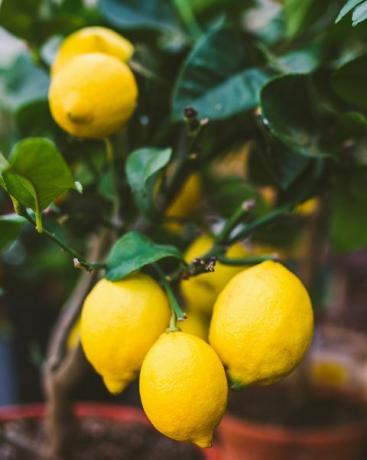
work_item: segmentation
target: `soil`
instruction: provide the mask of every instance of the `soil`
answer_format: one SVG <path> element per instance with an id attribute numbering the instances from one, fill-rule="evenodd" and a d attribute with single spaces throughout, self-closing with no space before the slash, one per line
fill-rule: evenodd
<path id="1" fill-rule="evenodd" d="M 243 419 L 264 424 L 298 428 L 311 428 L 335 427 L 359 421 L 366 419 L 366 407 L 359 402 L 354 402 L 337 395 L 325 395 L 314 393 L 308 393 L 306 397 L 296 394 L 292 395 L 285 386 L 270 387 L 246 389 L 239 392 L 231 392 L 229 403 L 229 411 L 234 415 Z"/>
<path id="2" fill-rule="evenodd" d="M 126 424 L 118 422 L 93 418 L 86 418 L 81 421 L 80 430 L 72 450 L 74 454 L 70 460 L 204 460 L 204 456 L 200 450 L 191 444 L 179 443 L 171 440 L 161 435 L 150 427 L 132 423 Z M 7 439 L 13 439 L 16 443 L 0 442 L 0 460 L 34 460 L 45 459 L 36 452 L 42 452 L 46 446 L 46 437 L 44 423 L 40 420 L 31 419 L 7 422 L 0 427 L 0 437 L 2 430 Z M 27 446 L 28 451 L 13 444 Z"/>

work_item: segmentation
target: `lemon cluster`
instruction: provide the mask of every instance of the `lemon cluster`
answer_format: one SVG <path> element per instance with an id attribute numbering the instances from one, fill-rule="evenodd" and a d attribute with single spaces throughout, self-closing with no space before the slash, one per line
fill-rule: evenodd
<path id="1" fill-rule="evenodd" d="M 218 266 L 219 274 L 223 272 L 223 278 L 213 275 L 214 283 L 208 292 L 212 297 L 215 289 L 213 314 L 210 325 L 209 343 L 201 338 L 207 335 L 197 325 L 189 332 L 167 330 L 170 314 L 170 307 L 165 293 L 155 280 L 143 273 L 134 273 L 120 281 L 100 280 L 86 298 L 82 312 L 80 330 L 80 338 L 86 357 L 102 377 L 107 389 L 114 394 L 120 393 L 140 372 L 140 394 L 143 407 L 152 424 L 165 435 L 179 441 L 190 441 L 201 447 L 211 447 L 213 432 L 226 410 L 228 391 L 228 378 L 235 387 L 253 384 L 263 385 L 273 383 L 288 373 L 298 364 L 310 343 L 313 327 L 312 307 L 306 290 L 298 278 L 278 262 L 267 261 L 253 267 L 229 273 L 226 266 Z M 200 241 L 210 244 L 209 237 L 202 236 Z M 232 253 L 241 250 L 236 247 L 228 250 Z M 217 293 L 224 281 L 226 285 Z M 211 274 L 200 275 L 207 278 Z"/>
<path id="2" fill-rule="evenodd" d="M 79 30 L 67 37 L 61 45 L 51 68 L 51 82 L 49 90 L 49 101 L 51 113 L 54 119 L 59 126 L 71 135 L 82 138 L 99 139 L 104 138 L 118 131 L 131 117 L 136 107 L 138 91 L 135 78 L 127 63 L 132 55 L 134 50 L 133 45 L 123 37 L 109 29 L 101 27 L 90 27 Z"/>

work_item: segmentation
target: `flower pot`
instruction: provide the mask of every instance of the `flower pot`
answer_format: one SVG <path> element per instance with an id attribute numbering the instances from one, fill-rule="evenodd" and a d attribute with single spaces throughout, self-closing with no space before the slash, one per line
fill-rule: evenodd
<path id="1" fill-rule="evenodd" d="M 77 416 L 81 418 L 86 417 L 96 417 L 124 423 L 140 423 L 145 425 L 149 425 L 149 421 L 141 410 L 136 408 L 116 405 L 112 405 L 96 403 L 79 403 L 75 405 L 75 412 Z M 25 405 L 0 407 L 0 422 L 21 419 L 26 419 L 43 418 L 45 414 L 46 408 L 44 404 L 33 404 L 29 405 Z M 218 446 L 212 448 L 203 450 L 206 460 L 222 460 Z"/>
<path id="2" fill-rule="evenodd" d="M 363 438 L 365 432 L 361 423 L 349 424 L 343 426 L 320 429 L 298 429 L 254 423 L 231 416 L 226 416 L 219 427 L 219 433 L 222 449 L 222 460 L 358 460 L 362 458 Z"/>

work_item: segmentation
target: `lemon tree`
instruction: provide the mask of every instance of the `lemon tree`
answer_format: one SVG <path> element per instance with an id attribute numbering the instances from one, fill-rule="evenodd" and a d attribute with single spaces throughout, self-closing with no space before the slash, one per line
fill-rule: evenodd
<path id="1" fill-rule="evenodd" d="M 0 249 L 5 281 L 1 293 L 13 282 L 25 301 L 46 294 L 34 286 L 63 284 L 44 301 L 60 311 L 47 351 L 38 346 L 46 357 L 44 376 L 49 405 L 50 440 L 55 458 L 71 458 L 72 393 L 88 361 L 112 394 L 121 393 L 132 380 L 139 379 L 140 394 L 145 413 L 156 428 L 170 438 L 210 447 L 214 431 L 226 411 L 228 387 L 272 384 L 300 365 L 313 337 L 313 306 L 323 303 L 316 288 L 324 245 L 336 252 L 356 251 L 367 246 L 366 92 L 364 84 L 367 74 L 363 27 L 352 27 L 365 21 L 365 1 L 302 2 L 274 2 L 271 12 L 263 2 L 238 2 L 231 0 L 161 1 L 102 0 L 98 2 L 29 0 L 3 0 L 0 4 L 0 25 L 27 44 L 7 59 L 0 58 Z"/>

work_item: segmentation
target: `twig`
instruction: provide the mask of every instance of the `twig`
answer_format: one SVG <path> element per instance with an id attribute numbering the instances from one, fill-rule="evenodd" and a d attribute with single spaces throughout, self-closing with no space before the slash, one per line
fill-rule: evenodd
<path id="1" fill-rule="evenodd" d="M 83 268 L 87 270 L 87 271 L 91 271 L 105 267 L 105 265 L 100 263 L 94 263 L 88 262 L 85 258 L 59 238 L 57 235 L 51 232 L 44 227 L 42 234 L 55 243 L 66 252 L 70 254 L 73 258 L 75 268 Z M 36 222 L 33 218 L 25 208 L 21 208 L 20 215 L 30 222 L 36 228 Z"/>
<path id="2" fill-rule="evenodd" d="M 224 257 L 226 256 L 218 256 L 218 261 L 225 265 L 238 266 L 253 265 L 258 264 L 265 261 L 272 260 L 274 261 L 279 259 L 278 255 L 276 254 L 269 254 L 271 255 L 266 255 L 235 259 Z"/>

